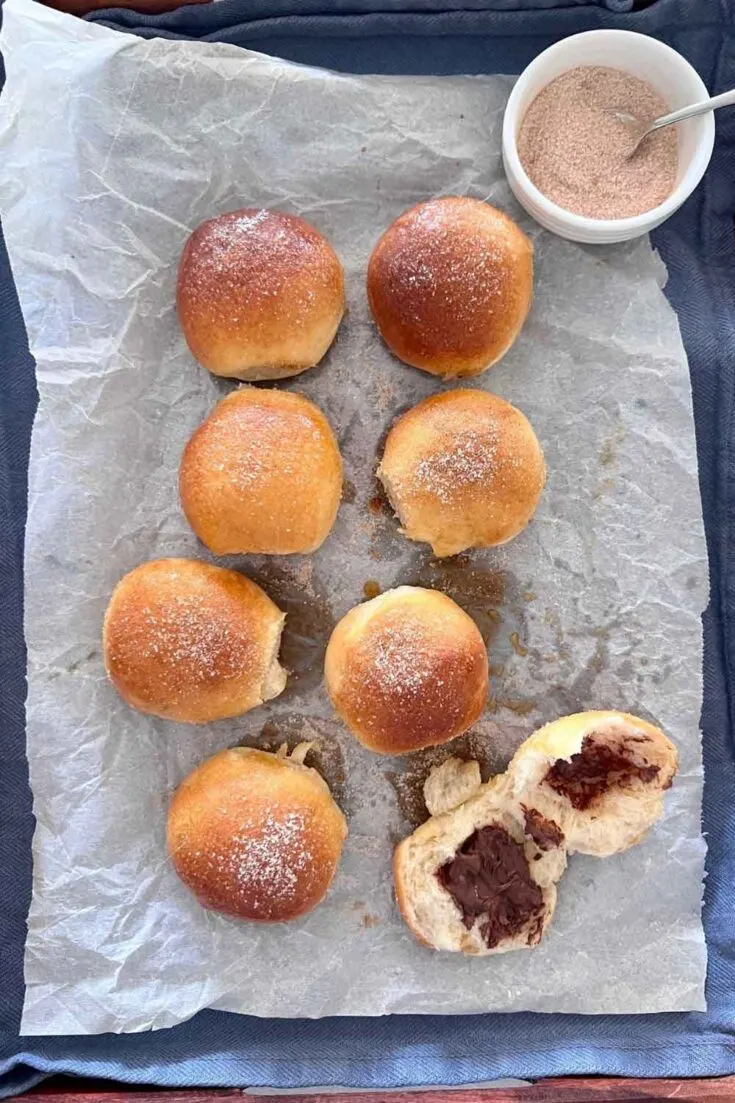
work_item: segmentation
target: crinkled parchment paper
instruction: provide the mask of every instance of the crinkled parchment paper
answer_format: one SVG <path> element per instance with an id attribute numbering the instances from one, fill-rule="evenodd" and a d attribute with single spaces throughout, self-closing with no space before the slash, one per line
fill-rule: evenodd
<path id="1" fill-rule="evenodd" d="M 169 1026 L 208 1006 L 271 1017 L 502 1010 L 641 1012 L 702 1008 L 705 953 L 700 917 L 704 846 L 700 834 L 700 618 L 708 588 L 688 374 L 676 320 L 660 289 L 666 273 L 646 241 L 603 250 L 574 246 L 539 230 L 513 203 L 500 166 L 500 126 L 510 79 L 353 78 L 300 68 L 221 45 L 136 40 L 13 0 L 5 9 L 9 86 L 2 99 L 2 201 L 5 229 L 38 368 L 41 402 L 33 436 L 26 560 L 26 626 L 29 655 L 28 748 L 37 819 L 34 891 L 27 946 L 24 1032 L 69 1034 Z M 203 555 L 176 502 L 177 465 L 186 438 L 229 387 L 195 364 L 177 327 L 173 294 L 178 256 L 189 231 L 206 217 L 242 205 L 275 205 L 304 216 L 325 232 L 346 264 L 350 312 L 324 364 L 286 384 L 320 402 L 338 432 L 346 462 L 346 498 L 331 537 L 315 556 L 231 561 L 257 578 L 288 612 L 284 657 L 293 674 L 281 699 L 241 719 L 196 729 L 144 717 L 124 705 L 104 678 L 100 626 L 109 594 L 122 573 L 153 556 Z M 323 648 L 334 621 L 362 597 L 365 584 L 419 583 L 444 588 L 476 617 L 489 643 L 493 674 L 490 707 L 462 749 L 478 752 L 486 770 L 501 768 L 515 745 L 541 723 L 577 708 L 624 707 L 660 722 L 680 746 L 682 771 L 666 802 L 666 817 L 643 845 L 613 860 L 572 859 L 551 931 L 539 949 L 477 961 L 429 953 L 412 940 L 393 907 L 390 847 L 420 814 L 420 781 L 439 752 L 400 763 L 362 751 L 336 722 L 320 684 Z M 364 273 L 370 249 L 387 224 L 410 203 L 441 192 L 487 197 L 520 220 L 536 247 L 536 298 L 531 316 L 513 351 L 474 384 L 498 392 L 527 412 L 545 448 L 550 480 L 535 522 L 508 547 L 436 565 L 424 547 L 404 542 L 376 495 L 372 473 L 381 439 L 396 414 L 443 384 L 394 361 L 378 341 L 365 302 Z M 273 929 L 236 924 L 202 910 L 177 880 L 163 853 L 167 801 L 176 784 L 208 754 L 241 741 L 271 745 L 306 737 L 319 739 L 318 760 L 350 819 L 351 832 L 337 881 L 326 903 L 302 922 Z"/>

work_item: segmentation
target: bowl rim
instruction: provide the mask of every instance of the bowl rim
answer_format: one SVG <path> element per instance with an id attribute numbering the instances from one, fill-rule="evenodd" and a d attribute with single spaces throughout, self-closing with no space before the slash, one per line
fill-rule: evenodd
<path id="1" fill-rule="evenodd" d="M 703 131 L 689 165 L 680 182 L 662 203 L 638 215 L 617 219 L 596 219 L 574 213 L 558 205 L 542 193 L 526 174 L 517 151 L 516 134 L 520 97 L 542 60 L 568 46 L 571 39 L 579 40 L 602 36 L 642 40 L 646 41 L 646 47 L 659 54 L 689 76 L 700 87 L 702 99 L 708 98 L 710 94 L 698 72 L 677 50 L 643 33 L 619 29 L 594 29 L 565 37 L 538 54 L 523 70 L 513 86 L 504 111 L 502 134 L 503 155 L 509 169 L 529 198 L 547 218 L 562 222 L 572 230 L 604 234 L 642 231 L 659 224 L 675 212 L 694 190 L 702 179 L 711 158 L 715 135 L 714 112 L 702 117 Z"/>

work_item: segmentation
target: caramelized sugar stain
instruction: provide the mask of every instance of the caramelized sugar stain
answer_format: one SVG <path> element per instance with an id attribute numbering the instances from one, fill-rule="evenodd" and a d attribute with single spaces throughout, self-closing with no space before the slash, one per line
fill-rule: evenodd
<path id="1" fill-rule="evenodd" d="M 458 603 L 475 621 L 487 646 L 497 636 L 503 617 L 501 611 L 508 598 L 512 598 L 515 579 L 507 572 L 475 563 L 470 555 L 461 554 L 444 559 L 425 558 L 419 554 L 417 563 L 408 569 L 412 572 L 406 580 L 406 584 L 441 590 Z"/>
<path id="2" fill-rule="evenodd" d="M 379 561 L 398 559 L 406 549 L 406 539 L 399 533 L 398 522 L 381 484 L 376 477 L 373 481 L 374 494 L 365 502 L 365 514 L 369 544 L 369 551 L 372 558 Z"/>
<path id="3" fill-rule="evenodd" d="M 355 503 L 356 498 L 356 488 L 353 482 L 346 477 L 343 482 L 342 501 L 347 504 Z"/>
<path id="4" fill-rule="evenodd" d="M 312 564 L 307 561 L 296 566 L 268 563 L 257 571 L 248 573 L 287 615 L 280 649 L 280 661 L 289 674 L 287 685 L 280 700 L 287 700 L 292 693 L 314 688 L 322 682 L 324 652 L 336 621 L 322 585 L 314 575 Z"/>
<path id="5" fill-rule="evenodd" d="M 380 595 L 381 591 L 380 583 L 372 579 L 368 579 L 363 586 L 363 594 L 366 599 L 370 600 Z"/>
<path id="6" fill-rule="evenodd" d="M 340 725 L 335 721 L 298 713 L 286 713 L 265 721 L 258 733 L 243 740 L 243 745 L 251 746 L 270 751 L 276 751 L 283 743 L 287 743 L 290 752 L 298 743 L 306 741 L 314 743 L 306 759 L 306 765 L 315 768 L 327 783 L 335 799 L 347 815 L 345 804 L 346 776 L 344 756 L 338 737 Z"/>
<path id="7" fill-rule="evenodd" d="M 554 632 L 555 639 L 556 655 L 550 657 L 550 662 L 555 658 L 559 661 L 566 661 L 570 659 L 570 652 L 565 640 L 564 634 L 559 616 L 551 610 L 547 610 L 544 619 Z"/>
<path id="8" fill-rule="evenodd" d="M 524 717 L 530 714 L 534 709 L 537 703 L 535 699 L 515 699 L 498 696 L 495 700 L 497 708 L 505 709 L 512 712 L 519 717 Z"/>
<path id="9" fill-rule="evenodd" d="M 466 733 L 450 743 L 437 747 L 429 748 L 403 756 L 395 770 L 388 770 L 385 775 L 393 787 L 401 814 L 413 830 L 428 818 L 423 792 L 424 782 L 433 768 L 440 765 L 452 756 L 465 760 L 474 760 L 479 763 L 483 782 L 487 780 L 499 767 L 497 742 L 492 732 L 476 729 Z"/>
<path id="10" fill-rule="evenodd" d="M 373 481 L 373 493 L 365 504 L 369 518 L 372 523 L 370 535 L 370 556 L 377 560 L 392 560 L 399 557 L 405 549 L 406 541 L 399 531 L 399 523 L 385 492 L 382 482 L 374 474 Z M 412 408 L 412 402 L 393 410 L 393 416 L 382 432 L 376 446 L 372 470 L 376 471 L 382 459 L 387 439 L 392 428 L 402 415 Z"/>
<path id="11" fill-rule="evenodd" d="M 600 466 L 607 467 L 612 465 L 616 462 L 620 445 L 624 439 L 625 433 L 622 425 L 618 424 L 604 441 L 598 454 L 598 458 Z"/>

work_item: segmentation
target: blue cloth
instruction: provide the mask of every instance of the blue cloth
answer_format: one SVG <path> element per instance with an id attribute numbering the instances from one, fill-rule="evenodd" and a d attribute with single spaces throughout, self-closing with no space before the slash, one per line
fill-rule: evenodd
<path id="1" fill-rule="evenodd" d="M 735 596 L 735 575 L 732 560 L 735 483 L 733 407 L 735 382 L 735 262 L 733 256 L 733 213 L 735 199 L 735 109 L 719 113 L 715 156 L 702 188 L 654 237 L 671 273 L 667 293 L 678 314 L 691 368 L 703 504 L 711 564 L 712 600 L 704 621 L 705 645 L 703 728 L 706 775 L 704 823 L 709 845 L 705 922 L 710 957 L 707 1013 L 628 1017 L 521 1015 L 272 1022 L 207 1011 L 179 1027 L 152 1035 L 19 1039 L 24 921 L 30 891 L 32 815 L 24 754 L 23 710 L 25 665 L 21 623 L 21 560 L 29 435 L 36 397 L 32 364 L 4 247 L 0 242 L 0 832 L 0 1093 L 11 1094 L 54 1071 L 166 1086 L 268 1085 L 286 1087 L 333 1083 L 375 1088 L 422 1083 L 456 1084 L 507 1076 L 529 1077 L 591 1073 L 639 1076 L 708 1076 L 735 1073 L 735 752 L 731 722 Z M 142 34 L 199 37 L 228 41 L 312 64 L 361 72 L 516 72 L 552 40 L 592 27 L 617 26 L 652 33 L 676 47 L 692 61 L 714 93 L 735 85 L 735 30 L 728 0 L 659 0 L 645 10 L 627 13 L 629 0 L 596 5 L 558 0 L 558 11 L 548 11 L 551 0 L 523 4 L 522 0 L 380 0 L 381 14 L 369 15 L 370 0 L 225 0 L 153 19 L 120 10 L 97 13 L 97 20 Z"/>

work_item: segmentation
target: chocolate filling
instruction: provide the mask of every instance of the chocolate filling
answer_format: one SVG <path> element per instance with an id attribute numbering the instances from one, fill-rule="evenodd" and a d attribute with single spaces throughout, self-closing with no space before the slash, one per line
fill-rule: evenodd
<path id="1" fill-rule="evenodd" d="M 524 813 L 526 835 L 532 838 L 541 851 L 547 851 L 561 846 L 564 841 L 564 833 L 556 822 L 543 816 L 539 810 L 522 806 Z"/>
<path id="2" fill-rule="evenodd" d="M 515 937 L 532 919 L 538 919 L 528 938 L 529 945 L 540 937 L 542 924 L 543 897 L 540 887 L 531 876 L 523 846 L 515 841 L 506 830 L 496 823 L 476 830 L 458 850 L 455 856 L 437 871 L 438 879 L 460 909 L 464 926 L 469 930 L 481 918 L 480 932 L 488 947 L 493 948 L 505 939 Z"/>
<path id="3" fill-rule="evenodd" d="M 545 776 L 546 783 L 561 795 L 566 797 L 576 810 L 584 811 L 613 786 L 629 787 L 635 778 L 645 784 L 652 782 L 660 772 L 659 766 L 645 764 L 639 765 L 626 754 L 624 741 L 615 747 L 595 741 L 594 736 L 585 736 L 581 752 L 572 756 L 570 760 L 557 760 Z"/>

